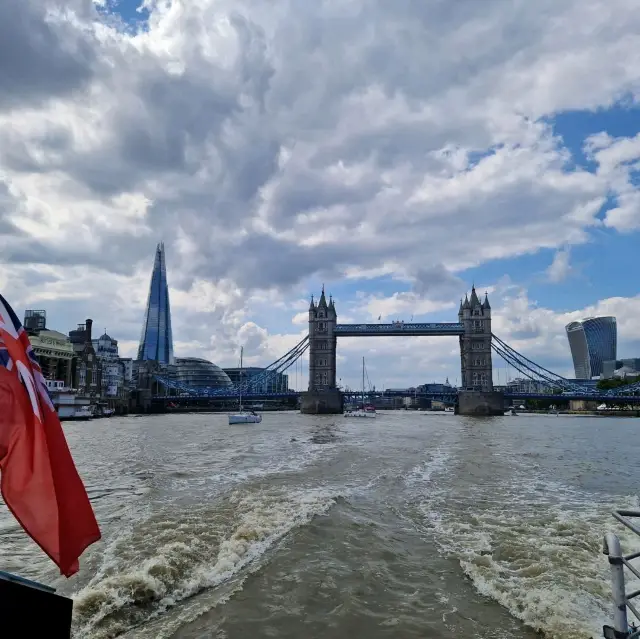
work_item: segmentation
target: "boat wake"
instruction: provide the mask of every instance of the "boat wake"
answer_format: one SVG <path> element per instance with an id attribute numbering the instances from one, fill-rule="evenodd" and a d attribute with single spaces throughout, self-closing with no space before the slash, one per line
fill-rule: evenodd
<path id="1" fill-rule="evenodd" d="M 414 468 L 405 479 L 422 528 L 431 532 L 442 554 L 456 560 L 477 591 L 501 604 L 516 618 L 546 636 L 558 639 L 588 639 L 601 634 L 602 625 L 609 622 L 611 613 L 611 590 L 608 565 L 602 553 L 603 534 L 614 526 L 609 512 L 615 507 L 638 508 L 638 499 L 630 496 L 621 504 L 619 496 L 594 494 L 569 487 L 533 472 L 516 474 L 508 485 L 479 485 L 463 491 L 451 489 L 448 481 L 437 482 L 435 476 L 445 468 L 445 458 L 436 453 L 424 466 Z M 616 529 L 620 534 L 625 553 L 640 549 L 637 538 L 631 533 Z"/>
<path id="2" fill-rule="evenodd" d="M 242 580 L 244 572 L 252 566 L 258 567 L 260 558 L 292 529 L 307 524 L 314 516 L 326 513 L 334 502 L 332 495 L 318 491 L 256 492 L 237 491 L 213 507 L 195 507 L 177 512 L 165 511 L 146 518 L 113 542 L 107 550 L 103 564 L 94 577 L 74 598 L 74 637 L 110 638 L 157 617 L 180 602 L 207 589 L 215 588 L 234 579 Z"/>

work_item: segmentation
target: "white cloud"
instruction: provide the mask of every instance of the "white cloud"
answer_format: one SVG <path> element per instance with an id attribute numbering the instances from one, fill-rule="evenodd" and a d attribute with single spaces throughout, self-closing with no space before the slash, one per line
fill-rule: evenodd
<path id="1" fill-rule="evenodd" d="M 546 0 L 506 3 L 500 0 L 408 3 L 356 0 L 348 3 L 239 0 L 147 1 L 148 27 L 136 33 L 100 16 L 91 0 L 9 0 L 0 5 L 0 75 L 6 82 L 0 98 L 0 283 L 14 306 L 47 306 L 51 320 L 64 331 L 91 315 L 130 348 L 137 340 L 155 242 L 166 241 L 175 335 L 182 355 L 203 355 L 232 364 L 242 340 L 255 363 L 298 341 L 311 285 L 324 281 L 341 287 L 343 317 L 409 316 L 449 309 L 466 287 L 459 276 L 461 269 L 546 248 L 558 250 L 548 276 L 558 279 L 568 267 L 570 246 L 588 241 L 592 229 L 604 225 L 623 232 L 640 228 L 637 180 L 638 140 L 593 136 L 586 145 L 598 171 L 572 170 L 571 157 L 545 121 L 560 110 L 607 107 L 622 97 L 637 101 L 640 85 L 640 15 L 633 0 Z M 385 341 L 373 345 L 397 385 L 414 370 L 442 372 L 454 346 L 429 341 L 414 361 L 409 347 Z M 356 297 L 362 281 L 385 277 L 411 292 Z M 597 217 L 607 196 L 618 200 L 603 222 Z"/>
<path id="2" fill-rule="evenodd" d="M 555 283 L 561 282 L 568 277 L 572 270 L 570 262 L 570 249 L 564 249 L 556 252 L 552 262 L 546 270 L 546 274 L 549 281 Z"/>
<path id="3" fill-rule="evenodd" d="M 604 224 L 619 231 L 631 231 L 640 229 L 640 192 L 637 179 L 640 174 L 640 133 L 632 138 L 619 138 L 615 139 L 603 132 L 590 137 L 585 144 L 585 149 L 590 157 L 598 164 L 598 173 L 605 178 L 618 204 L 607 211 Z"/>

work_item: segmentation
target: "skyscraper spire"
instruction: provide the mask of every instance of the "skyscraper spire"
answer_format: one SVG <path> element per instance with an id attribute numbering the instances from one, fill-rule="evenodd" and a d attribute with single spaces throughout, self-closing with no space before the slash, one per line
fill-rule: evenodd
<path id="1" fill-rule="evenodd" d="M 164 243 L 160 242 L 157 246 L 142 331 L 137 360 L 152 360 L 164 364 L 174 364 L 170 306 L 166 270 Z"/>

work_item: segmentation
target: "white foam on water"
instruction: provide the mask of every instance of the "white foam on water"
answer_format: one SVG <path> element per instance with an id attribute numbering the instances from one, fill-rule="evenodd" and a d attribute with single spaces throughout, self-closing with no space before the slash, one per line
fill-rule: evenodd
<path id="1" fill-rule="evenodd" d="M 235 578 L 241 587 L 243 569 L 255 564 L 277 542 L 293 529 L 309 522 L 313 517 L 327 512 L 338 496 L 324 491 L 279 491 L 237 492 L 217 507 L 202 507 L 176 513 L 166 512 L 142 521 L 131 531 L 113 541 L 105 558 L 105 563 L 88 585 L 75 595 L 74 636 L 102 639 L 119 635 L 133 627 L 153 619 L 178 603 L 206 589 L 216 588 Z"/>
<path id="2" fill-rule="evenodd" d="M 430 453 L 430 458 L 413 467 L 404 477 L 405 483 L 409 486 L 415 486 L 421 484 L 429 484 L 435 476 L 447 470 L 449 462 L 451 458 L 451 453 L 438 448 Z"/>
<path id="3" fill-rule="evenodd" d="M 543 475 L 520 473 L 507 485 L 470 487 L 465 495 L 434 484 L 427 486 L 418 501 L 423 523 L 432 533 L 442 553 L 458 560 L 463 571 L 478 592 L 500 603 L 514 616 L 536 630 L 556 639 L 587 639 L 600 635 L 603 624 L 611 622 L 611 588 L 609 580 L 609 565 L 602 553 L 602 539 L 606 531 L 614 530 L 620 535 L 625 553 L 640 549 L 640 542 L 634 535 L 615 523 L 609 513 L 615 508 L 634 508 L 638 506 L 638 498 L 591 494 L 546 479 Z"/>
<path id="4" fill-rule="evenodd" d="M 189 478 L 177 478 L 173 480 L 172 485 L 173 490 L 191 490 L 195 485 L 202 486 L 214 485 L 218 492 L 222 488 L 282 474 L 300 472 L 312 464 L 317 462 L 336 448 L 336 444 L 313 445 L 306 442 L 300 442 L 300 445 L 294 446 L 285 459 L 276 460 L 272 457 L 260 458 L 255 461 L 261 464 L 268 462 L 264 465 L 256 465 L 246 468 L 231 467 L 206 476 L 199 475 Z"/>

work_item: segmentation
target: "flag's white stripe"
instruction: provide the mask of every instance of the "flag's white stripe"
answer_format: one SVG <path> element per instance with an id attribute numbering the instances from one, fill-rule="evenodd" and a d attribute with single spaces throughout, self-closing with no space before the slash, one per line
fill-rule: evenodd
<path id="1" fill-rule="evenodd" d="M 35 381 L 29 368 L 25 366 L 22 361 L 17 361 L 16 363 L 19 374 L 27 389 L 34 413 L 41 421 L 42 417 L 40 411 L 40 406 L 38 400 L 38 393 Z"/>
<path id="2" fill-rule="evenodd" d="M 16 329 L 11 320 L 11 316 L 6 307 L 0 299 L 0 328 L 6 330 L 14 339 L 18 340 L 18 334 Z"/>

